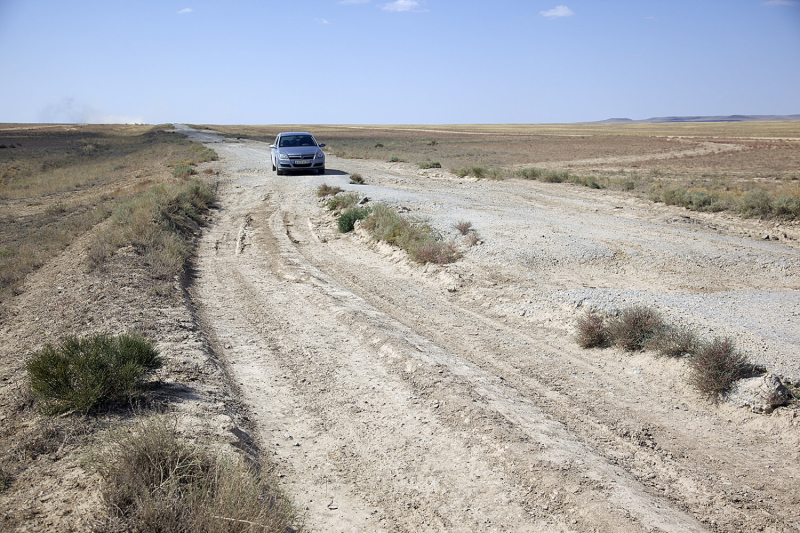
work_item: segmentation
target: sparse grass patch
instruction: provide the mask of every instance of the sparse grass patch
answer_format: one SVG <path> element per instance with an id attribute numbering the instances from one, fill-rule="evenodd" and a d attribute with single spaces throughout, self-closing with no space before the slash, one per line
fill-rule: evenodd
<path id="1" fill-rule="evenodd" d="M 59 346 L 47 345 L 27 362 L 28 379 L 32 391 L 45 413 L 56 414 L 74 410 L 85 413 L 95 409 L 108 402 L 126 402 L 138 396 L 145 388 L 149 376 L 164 363 L 153 343 L 141 336 L 125 334 L 115 337 L 103 334 L 88 337 L 68 337 Z"/>
<path id="2" fill-rule="evenodd" d="M 273 480 L 240 457 L 213 456 L 208 450 L 181 440 L 173 424 L 163 417 L 142 421 L 130 435 L 118 435 L 106 455 L 98 458 L 100 474 L 104 482 L 102 496 L 107 508 L 108 520 L 100 530 L 108 532 L 127 531 L 170 533 L 214 533 L 247 532 L 281 533 L 295 530 L 290 527 L 296 520 L 297 512 L 289 500 L 278 489 Z"/>
<path id="3" fill-rule="evenodd" d="M 350 192 L 352 193 L 343 193 L 337 194 L 328 202 L 327 207 L 329 211 L 343 211 L 357 205 L 361 198 L 359 194 Z"/>
<path id="4" fill-rule="evenodd" d="M 363 176 L 359 173 L 355 172 L 357 173 L 352 173 L 350 176 L 350 183 L 353 184 L 365 184 L 365 180 Z"/>
<path id="5" fill-rule="evenodd" d="M 410 255 L 414 261 L 421 263 L 447 264 L 455 261 L 459 256 L 458 252 L 453 242 L 446 242 L 439 240 L 430 240 L 411 250 Z"/>
<path id="6" fill-rule="evenodd" d="M 372 207 L 371 214 L 363 221 L 363 226 L 375 240 L 381 240 L 398 246 L 407 252 L 412 260 L 422 263 L 431 263 L 443 264 L 455 261 L 459 256 L 453 243 L 446 243 L 442 241 L 428 224 L 424 222 L 403 217 L 387 204 L 379 203 Z"/>
<path id="7" fill-rule="evenodd" d="M 656 310 L 645 306 L 632 306 L 621 311 L 618 316 L 609 320 L 607 326 L 610 339 L 613 344 L 627 351 L 638 351 L 644 349 L 648 341 L 664 324 L 662 317 Z"/>
<path id="8" fill-rule="evenodd" d="M 334 196 L 344 190 L 337 186 L 330 186 L 327 184 L 321 184 L 317 189 L 316 193 L 317 197 L 321 198 L 327 196 Z"/>
<path id="9" fill-rule="evenodd" d="M 440 168 L 442 167 L 440 163 L 438 162 L 421 162 L 423 163 L 419 163 L 419 168 L 422 169 Z"/>
<path id="10" fill-rule="evenodd" d="M 672 357 L 680 357 L 695 354 L 699 345 L 699 340 L 693 330 L 685 326 L 681 325 L 676 326 L 667 324 L 663 324 L 657 328 L 645 343 L 645 349 L 654 351 L 663 356 Z"/>
<path id="11" fill-rule="evenodd" d="M 196 179 L 181 182 L 158 185 L 117 204 L 112 215 L 112 227 L 107 231 L 97 234 L 89 249 L 90 260 L 95 267 L 100 267 L 114 250 L 131 244 L 144 256 L 153 275 L 158 278 L 167 279 L 182 272 L 183 266 L 190 253 L 190 238 L 203 222 L 203 214 L 213 201 L 214 195 L 208 184 Z"/>
<path id="12" fill-rule="evenodd" d="M 403 162 L 405 161 L 401 158 L 394 156 L 389 159 L 389 162 Z"/>
<path id="13" fill-rule="evenodd" d="M 594 311 L 590 311 L 579 317 L 576 323 L 576 342 L 583 348 L 603 347 L 608 346 L 610 339 L 610 335 L 605 323 L 605 319 L 603 315 Z"/>
<path id="14" fill-rule="evenodd" d="M 368 206 L 361 208 L 351 208 L 344 212 L 338 219 L 338 231 L 341 233 L 346 233 L 353 231 L 355 222 L 358 220 L 363 220 L 368 216 L 371 210 Z"/>
<path id="15" fill-rule="evenodd" d="M 186 163 L 179 163 L 174 167 L 173 172 L 173 177 L 178 178 L 183 178 L 188 177 L 197 173 L 190 164 Z"/>
<path id="16" fill-rule="evenodd" d="M 718 399 L 729 391 L 734 382 L 743 377 L 752 367 L 745 355 L 737 350 L 733 340 L 729 338 L 717 338 L 700 346 L 690 361 L 690 369 L 689 382 L 700 394 L 710 399 Z"/>

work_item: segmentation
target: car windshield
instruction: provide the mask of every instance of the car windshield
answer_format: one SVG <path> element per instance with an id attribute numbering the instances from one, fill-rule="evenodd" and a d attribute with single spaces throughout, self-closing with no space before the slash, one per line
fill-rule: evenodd
<path id="1" fill-rule="evenodd" d="M 295 147 L 316 146 L 316 143 L 311 135 L 289 135 L 281 137 L 279 144 L 279 147 Z"/>

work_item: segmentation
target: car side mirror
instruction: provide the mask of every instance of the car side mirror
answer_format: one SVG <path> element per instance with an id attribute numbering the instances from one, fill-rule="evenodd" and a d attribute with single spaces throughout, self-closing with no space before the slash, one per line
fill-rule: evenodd
<path id="1" fill-rule="evenodd" d="M 274 144 L 273 144 L 272 144 L 269 146 L 271 149 L 276 147 L 275 146 Z"/>
<path id="2" fill-rule="evenodd" d="M 322 143 L 317 146 L 321 147 L 325 147 L 327 145 L 324 143 Z"/>

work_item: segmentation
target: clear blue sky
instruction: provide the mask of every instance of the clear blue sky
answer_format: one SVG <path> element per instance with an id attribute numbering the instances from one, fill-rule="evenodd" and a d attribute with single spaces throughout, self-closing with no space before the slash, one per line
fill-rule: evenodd
<path id="1" fill-rule="evenodd" d="M 782 0 L 611 0 L 275 0 L 255 1 L 165 0 L 0 0 L 0 122 L 179 122 L 233 124 L 340 123 L 530 123 L 594 121 L 614 117 L 641 119 L 659 115 L 800 114 L 800 1 Z"/>

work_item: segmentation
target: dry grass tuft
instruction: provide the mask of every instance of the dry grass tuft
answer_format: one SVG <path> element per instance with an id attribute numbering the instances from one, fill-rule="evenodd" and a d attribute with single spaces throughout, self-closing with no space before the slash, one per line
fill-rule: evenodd
<path id="1" fill-rule="evenodd" d="M 206 450 L 189 444 L 179 438 L 174 424 L 163 417 L 142 421 L 133 433 L 118 437 L 107 454 L 99 459 L 101 475 L 104 481 L 103 498 L 107 506 L 108 518 L 100 530 L 106 533 L 128 531 L 170 533 L 222 533 L 245 532 L 282 533 L 296 530 L 290 526 L 296 521 L 297 513 L 290 501 L 279 491 L 274 481 L 239 457 L 231 458 L 213 456 Z"/>
<path id="2" fill-rule="evenodd" d="M 326 204 L 329 211 L 343 211 L 355 207 L 361 199 L 361 196 L 356 193 L 341 193 L 336 195 Z"/>
<path id="3" fill-rule="evenodd" d="M 344 190 L 337 186 L 330 186 L 324 183 L 318 187 L 316 193 L 317 197 L 321 198 L 327 196 L 334 196 Z"/>
<path id="4" fill-rule="evenodd" d="M 361 174 L 356 172 L 357 173 L 352 173 L 350 176 L 350 183 L 353 184 L 366 184 L 365 179 Z"/>

